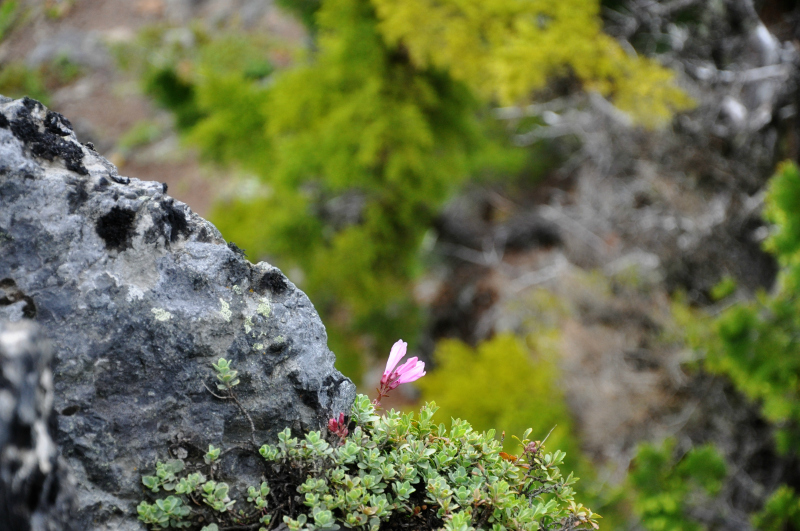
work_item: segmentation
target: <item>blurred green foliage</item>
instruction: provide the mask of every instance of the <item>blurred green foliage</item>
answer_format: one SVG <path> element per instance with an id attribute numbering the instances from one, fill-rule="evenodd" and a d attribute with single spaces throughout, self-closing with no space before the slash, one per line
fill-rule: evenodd
<path id="1" fill-rule="evenodd" d="M 27 96 L 38 100 L 47 105 L 49 104 L 49 94 L 54 91 L 75 81 L 85 73 L 85 69 L 65 55 L 60 55 L 51 61 L 43 63 L 37 67 L 31 67 L 22 62 L 14 62 L 6 63 L 0 66 L 0 93 L 8 97 L 17 98 Z"/>
<path id="2" fill-rule="evenodd" d="M 719 316 L 707 315 L 677 300 L 673 314 L 684 329 L 687 344 L 705 354 L 698 367 L 730 378 L 737 390 L 757 403 L 764 418 L 774 425 L 776 449 L 787 457 L 796 456 L 800 447 L 800 296 L 800 171 L 793 162 L 784 162 L 769 182 L 765 203 L 764 218 L 773 224 L 772 233 L 763 246 L 775 256 L 780 267 L 775 287 L 769 293 L 759 292 L 754 300 L 733 300 Z M 800 528 L 800 499 L 792 489 L 783 485 L 773 493 L 760 513 L 752 516 L 757 529 L 779 529 Z M 712 292 L 716 300 L 732 296 L 737 289 L 734 280 L 726 276 Z"/>
<path id="3" fill-rule="evenodd" d="M 783 485 L 772 494 L 762 511 L 753 516 L 752 521 L 754 528 L 760 531 L 784 531 L 790 529 L 800 529 L 800 498 L 794 490 L 787 486 Z"/>
<path id="4" fill-rule="evenodd" d="M 310 31 L 315 31 L 316 27 L 316 14 L 322 4 L 322 0 L 277 0 L 278 5 L 285 10 L 297 16 Z"/>
<path id="5" fill-rule="evenodd" d="M 620 109 L 630 113 L 635 120 L 647 126 L 658 126 L 670 120 L 674 112 L 692 108 L 693 102 L 674 82 L 674 74 L 649 58 L 627 54 L 614 39 L 602 33 L 599 2 L 595 0 L 568 0 L 556 2 L 549 0 L 496 0 L 490 3 L 458 0 L 373 0 L 381 22 L 381 30 L 391 44 L 406 46 L 415 65 L 432 65 L 446 70 L 455 78 L 465 82 L 480 95 L 496 98 L 502 105 L 528 101 L 532 92 L 544 88 L 551 78 L 569 74 L 575 76 L 587 90 L 594 90 L 607 97 L 611 97 Z"/>
<path id="6" fill-rule="evenodd" d="M 160 105 L 174 113 L 176 128 L 185 133 L 190 133 L 205 120 L 214 123 L 225 122 L 230 130 L 230 144 L 245 135 L 258 134 L 258 126 L 265 122 L 238 121 L 250 115 L 234 112 L 228 108 L 238 103 L 236 87 L 243 91 L 252 90 L 263 95 L 255 86 L 261 83 L 275 70 L 268 55 L 273 43 L 265 37 L 230 30 L 215 35 L 199 24 L 184 28 L 173 28 L 166 26 L 154 26 L 143 30 L 135 44 L 119 46 L 113 50 L 122 69 L 136 70 L 141 77 L 144 90 Z M 217 151 L 204 155 L 213 160 L 227 159 L 236 160 L 248 152 L 236 151 L 223 158 Z M 225 88 L 222 93 L 225 98 L 222 105 L 216 108 L 215 90 Z M 255 112 L 264 101 L 250 99 L 241 103 L 251 105 Z M 209 106 L 220 112 L 220 116 L 210 117 L 204 109 Z M 243 130 L 243 134 L 236 138 L 238 130 Z"/>
<path id="7" fill-rule="evenodd" d="M 44 12 L 47 17 L 54 20 L 58 20 L 61 19 L 67 15 L 75 4 L 75 0 L 48 0 L 45 4 L 45 8 Z"/>
<path id="8" fill-rule="evenodd" d="M 712 300 L 719 301 L 735 293 L 737 286 L 736 281 L 732 276 L 726 275 L 711 289 L 711 296 Z"/>
<path id="9" fill-rule="evenodd" d="M 44 83 L 43 77 L 39 71 L 30 68 L 21 62 L 6 63 L 0 67 L 0 94 L 9 97 L 16 98 L 28 96 L 41 102 L 48 106 L 49 103 L 49 95 Z"/>
<path id="10" fill-rule="evenodd" d="M 611 38 L 601 34 L 597 0 L 566 0 L 557 4 L 539 0 L 515 7 L 516 2 L 476 3 L 468 10 L 453 2 L 438 3 L 355 0 L 311 0 L 301 3 L 283 2 L 311 28 L 316 46 L 289 68 L 275 69 L 263 59 L 274 56 L 276 43 L 257 43 L 237 32 L 213 39 L 195 27 L 187 37 L 161 27 L 144 34 L 135 57 L 143 71 L 145 90 L 175 114 L 177 125 L 208 160 L 260 177 L 265 185 L 256 192 L 249 188 L 218 203 L 211 217 L 225 236 L 247 250 L 250 259 L 269 257 L 286 270 L 299 269 L 305 278 L 301 283 L 328 324 L 341 329 L 333 334 L 340 366 L 356 367 L 365 345 L 388 344 L 417 330 L 421 316 L 411 296 L 410 281 L 422 270 L 420 245 L 442 205 L 468 179 L 479 175 L 517 175 L 530 160 L 527 151 L 511 148 L 488 109 L 491 102 L 525 102 L 553 76 L 577 76 L 587 89 L 600 91 L 647 124 L 656 124 L 691 102 L 673 83 L 671 72 L 648 60 L 629 58 Z M 459 42 L 452 40 L 462 34 L 481 42 Z M 360 341 L 359 334 L 371 336 L 374 341 Z"/>
<path id="11" fill-rule="evenodd" d="M 571 418 L 558 383 L 557 351 L 541 349 L 533 353 L 520 338 L 507 334 L 502 334 L 481 343 L 475 349 L 458 340 L 444 340 L 438 343 L 434 356 L 436 368 L 417 382 L 425 402 L 434 398 L 442 413 L 447 417 L 467 419 L 479 430 L 495 429 L 506 433 L 504 448 L 510 452 L 518 446 L 511 435 L 520 436 L 526 428 L 532 427 L 534 438 L 541 440 L 555 427 L 548 440 L 548 445 L 565 449 L 568 455 L 575 456 L 578 448 L 572 433 Z"/>
<path id="12" fill-rule="evenodd" d="M 707 505 L 710 499 L 720 491 L 727 473 L 724 457 L 710 444 L 695 447 L 682 455 L 677 454 L 675 439 L 667 439 L 661 445 L 645 444 L 639 446 L 629 479 L 636 500 L 634 506 L 643 527 L 650 531 L 700 531 L 706 528 L 691 517 L 690 512 L 692 508 L 701 508 Z"/>
<path id="13" fill-rule="evenodd" d="M 10 0 L 2 3 L 0 6 L 0 42 L 4 39 L 9 30 L 13 27 L 18 18 L 20 13 L 18 0 Z"/>
<path id="14" fill-rule="evenodd" d="M 49 106 L 49 95 L 54 91 L 75 81 L 85 73 L 85 69 L 67 55 L 63 54 L 57 56 L 51 60 L 36 66 L 30 66 L 23 61 L 16 60 L 0 62 L 0 94 L 11 98 L 31 97 Z M 31 7 L 16 0 L 0 2 L 0 43 L 4 40 L 14 28 L 23 28 L 30 19 L 32 11 Z"/>
<path id="15" fill-rule="evenodd" d="M 800 187 L 800 172 L 794 163 L 783 163 L 770 182 L 766 199 L 765 218 L 774 224 L 774 231 L 765 243 L 765 248 L 776 256 L 780 269 L 774 290 L 770 293 L 760 293 L 753 302 L 738 302 L 723 312 L 714 324 L 715 335 L 707 339 L 703 345 L 707 350 L 706 365 L 709 370 L 727 375 L 741 392 L 760 404 L 762 414 L 778 428 L 777 437 L 778 448 L 783 452 L 796 452 L 800 444 L 800 296 Z"/>

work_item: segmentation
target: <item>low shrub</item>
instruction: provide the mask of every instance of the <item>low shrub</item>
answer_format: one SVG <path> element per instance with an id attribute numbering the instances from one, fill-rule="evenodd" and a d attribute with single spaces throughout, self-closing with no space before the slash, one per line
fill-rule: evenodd
<path id="1" fill-rule="evenodd" d="M 505 453 L 493 430 L 478 432 L 465 420 L 452 419 L 449 427 L 432 421 L 438 407 L 432 401 L 421 408 L 418 416 L 393 410 L 380 414 L 379 400 L 400 384 L 424 377 L 424 363 L 414 358 L 397 367 L 406 350 L 406 343 L 398 342 L 393 348 L 375 403 L 364 395 L 358 395 L 348 417 L 341 413 L 338 419 L 331 419 L 325 431 L 311 431 L 300 438 L 288 428 L 278 434 L 277 445 L 264 444 L 259 450 L 264 466 L 261 485 L 248 487 L 246 508 L 230 497 L 229 485 L 214 479 L 222 451 L 211 445 L 202 463 L 188 463 L 179 459 L 157 464 L 156 476 L 144 476 L 142 481 L 152 494 L 165 491 L 168 496 L 139 503 L 139 518 L 153 529 L 186 528 L 216 531 L 221 528 L 271 530 L 282 524 L 291 531 L 334 530 L 344 528 L 371 530 L 527 530 L 536 529 L 556 531 L 596 528 L 599 516 L 575 501 L 574 485 L 579 478 L 561 473 L 564 451 L 545 452 L 544 441 L 532 440 L 529 428 L 518 441 L 521 451 L 519 457 Z M 237 374 L 223 358 L 214 367 L 217 372 L 217 389 L 240 404 L 232 389 L 238 382 Z"/>

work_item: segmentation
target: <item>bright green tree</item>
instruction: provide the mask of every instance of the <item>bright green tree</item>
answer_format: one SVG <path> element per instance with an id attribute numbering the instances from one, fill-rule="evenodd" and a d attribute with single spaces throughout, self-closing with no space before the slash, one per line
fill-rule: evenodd
<path id="1" fill-rule="evenodd" d="M 432 65 L 446 70 L 456 79 L 462 80 L 485 98 L 494 98 L 503 104 L 525 103 L 552 78 L 567 75 L 575 76 L 588 90 L 594 90 L 613 99 L 619 108 L 632 114 L 634 119 L 648 126 L 655 126 L 668 121 L 676 111 L 685 110 L 692 105 L 691 99 L 674 84 L 674 74 L 649 58 L 627 54 L 613 38 L 603 33 L 599 2 L 595 0 L 496 0 L 492 2 L 477 0 L 373 0 L 379 16 L 381 30 L 390 43 L 407 47 L 414 63 L 421 66 Z"/>

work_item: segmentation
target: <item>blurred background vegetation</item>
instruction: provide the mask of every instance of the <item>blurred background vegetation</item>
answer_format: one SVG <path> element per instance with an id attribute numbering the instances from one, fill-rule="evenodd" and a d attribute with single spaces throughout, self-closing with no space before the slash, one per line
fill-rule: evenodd
<path id="1" fill-rule="evenodd" d="M 253 261 L 270 260 L 307 293 L 323 318 L 339 368 L 367 393 L 377 384 L 390 344 L 402 337 L 431 368 L 415 390 L 394 397 L 393 407 L 414 408 L 423 400 L 436 400 L 440 417 L 465 417 L 478 428 L 506 432 L 505 449 L 516 452 L 513 437 L 531 426 L 551 448 L 563 448 L 582 482 L 585 503 L 604 516 L 604 529 L 684 530 L 723 529 L 800 530 L 800 174 L 797 170 L 800 12 L 790 0 L 494 0 L 205 0 L 8 0 L 0 3 L 0 94 L 37 98 L 72 119 L 82 141 L 91 141 L 128 176 L 168 181 L 172 193 L 215 223 Z"/>

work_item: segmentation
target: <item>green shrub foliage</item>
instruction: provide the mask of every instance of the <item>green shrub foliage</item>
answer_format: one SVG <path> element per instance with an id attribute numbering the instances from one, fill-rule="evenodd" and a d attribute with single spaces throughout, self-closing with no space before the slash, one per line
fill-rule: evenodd
<path id="1" fill-rule="evenodd" d="M 755 301 L 735 303 L 716 320 L 713 335 L 703 344 L 707 349 L 706 365 L 711 370 L 727 375 L 741 392 L 759 403 L 763 416 L 776 426 L 776 445 L 780 452 L 797 455 L 800 442 L 800 172 L 794 163 L 786 162 L 779 167 L 777 173 L 770 181 L 766 198 L 765 219 L 774 224 L 772 235 L 765 241 L 765 248 L 776 256 L 780 269 L 773 292 L 759 294 Z M 800 527 L 800 499 L 792 489 L 783 485 L 771 496 L 762 512 L 753 517 L 758 529 L 782 529 Z"/>
<path id="2" fill-rule="evenodd" d="M 794 163 L 784 163 L 770 182 L 766 199 L 765 218 L 774 224 L 774 230 L 765 243 L 765 248 L 776 255 L 780 268 L 775 288 L 770 294 L 762 293 L 752 302 L 739 302 L 727 309 L 714 323 L 714 335 L 702 337 L 700 346 L 707 350 L 706 365 L 710 370 L 727 375 L 740 391 L 761 405 L 762 414 L 778 428 L 777 439 L 779 449 L 784 452 L 796 451 L 800 444 L 800 338 L 800 230 L 800 172 Z"/>
<path id="3" fill-rule="evenodd" d="M 800 496 L 790 487 L 784 485 L 779 488 L 771 495 L 762 511 L 753 516 L 752 521 L 754 528 L 760 531 L 784 531 L 788 529 L 800 529 Z"/>
<path id="4" fill-rule="evenodd" d="M 521 450 L 519 457 L 504 453 L 492 430 L 477 433 L 468 422 L 454 418 L 449 426 L 432 422 L 437 405 L 428 402 L 417 415 L 390 411 L 380 416 L 367 396 L 358 394 L 352 409 L 350 434 L 341 436 L 313 431 L 297 439 L 288 428 L 279 434 L 276 445 L 263 445 L 259 451 L 264 460 L 264 482 L 247 490 L 247 508 L 239 508 L 229 496 L 228 484 L 211 479 L 220 458 L 220 450 L 211 446 L 203 463 L 189 466 L 179 459 L 157 465 L 156 476 L 143 476 L 143 484 L 153 493 L 165 491 L 171 494 L 138 505 L 139 518 L 155 530 L 177 527 L 214 529 L 210 526 L 268 530 L 283 522 L 292 531 L 348 528 L 369 530 L 413 528 L 419 530 L 558 530 L 598 528 L 596 514 L 575 502 L 573 486 L 577 480 L 572 474 L 564 476 L 560 469 L 565 456 L 563 451 L 546 452 L 543 442 L 531 440 L 529 428 L 518 442 Z"/>
<path id="5" fill-rule="evenodd" d="M 704 445 L 693 448 L 681 456 L 676 456 L 675 439 L 667 439 L 659 446 L 648 444 L 640 445 L 629 478 L 635 498 L 634 508 L 641 520 L 642 527 L 650 531 L 701 531 L 706 528 L 692 518 L 690 512 L 694 508 L 701 508 L 708 504 L 710 498 L 719 492 L 727 473 L 727 468 L 724 458 L 713 445 Z"/>
<path id="6" fill-rule="evenodd" d="M 709 316 L 680 304 L 675 304 L 675 314 L 679 323 L 685 328 L 687 343 L 705 354 L 701 366 L 711 372 L 727 376 L 738 390 L 759 404 L 762 415 L 775 427 L 776 445 L 779 452 L 796 456 L 800 441 L 800 324 L 800 192 L 800 172 L 794 163 L 786 162 L 779 167 L 769 184 L 765 202 L 764 218 L 773 224 L 772 232 L 764 247 L 775 256 L 780 267 L 775 286 L 770 293 L 761 292 L 752 300 L 731 302 L 718 317 Z M 757 529 L 780 529 L 797 527 L 800 501 L 792 489 L 782 485 L 771 495 L 762 511 L 753 516 Z M 725 303 L 725 298 L 734 294 L 737 286 L 727 276 L 714 291 L 714 296 Z"/>

